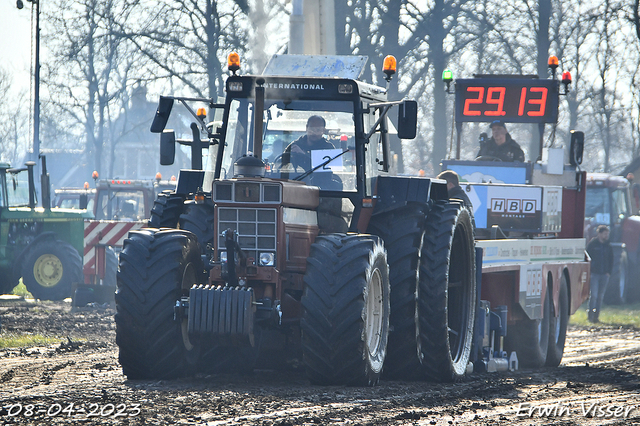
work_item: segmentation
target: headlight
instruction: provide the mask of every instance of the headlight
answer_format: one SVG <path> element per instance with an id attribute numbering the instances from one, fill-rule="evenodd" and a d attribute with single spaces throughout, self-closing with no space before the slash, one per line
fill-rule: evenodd
<path id="1" fill-rule="evenodd" d="M 260 253 L 259 258 L 260 266 L 274 266 L 274 253 Z"/>
<path id="2" fill-rule="evenodd" d="M 243 86 L 242 82 L 229 82 L 229 91 L 238 91 L 238 92 L 243 90 Z"/>
<path id="3" fill-rule="evenodd" d="M 223 262 L 227 262 L 227 252 L 225 251 L 221 251 L 220 254 L 220 261 Z"/>

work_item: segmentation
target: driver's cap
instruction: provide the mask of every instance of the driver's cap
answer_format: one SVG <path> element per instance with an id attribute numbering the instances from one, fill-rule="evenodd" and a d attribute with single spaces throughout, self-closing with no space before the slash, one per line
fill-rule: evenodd
<path id="1" fill-rule="evenodd" d="M 490 128 L 494 128 L 496 126 L 500 126 L 506 129 L 506 125 L 505 125 L 504 121 L 500 120 L 495 120 L 490 123 Z"/>

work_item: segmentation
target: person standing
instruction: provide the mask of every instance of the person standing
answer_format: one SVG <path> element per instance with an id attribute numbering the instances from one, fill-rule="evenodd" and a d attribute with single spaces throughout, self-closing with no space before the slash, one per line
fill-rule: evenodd
<path id="1" fill-rule="evenodd" d="M 601 306 L 613 266 L 613 250 L 609 241 L 610 229 L 605 225 L 599 225 L 597 228 L 597 234 L 588 244 L 586 249 L 591 259 L 591 270 L 590 293 L 588 316 L 588 320 L 593 323 L 598 323 Z"/>

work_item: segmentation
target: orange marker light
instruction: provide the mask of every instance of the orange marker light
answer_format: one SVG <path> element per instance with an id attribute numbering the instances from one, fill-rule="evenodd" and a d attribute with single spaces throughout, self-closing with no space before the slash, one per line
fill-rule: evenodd
<path id="1" fill-rule="evenodd" d="M 549 57 L 548 62 L 548 66 L 551 67 L 557 67 L 559 63 L 558 58 L 555 56 L 553 55 Z"/>
<path id="2" fill-rule="evenodd" d="M 89 184 L 90 183 L 86 182 L 84 184 L 84 189 L 89 189 Z"/>
<path id="3" fill-rule="evenodd" d="M 155 176 L 155 179 L 159 181 L 160 180 L 162 179 L 162 176 L 160 172 L 157 172 Z"/>
<path id="4" fill-rule="evenodd" d="M 97 171 L 93 171 L 92 176 L 93 179 L 98 179 L 99 177 L 99 175 Z"/>
<path id="5" fill-rule="evenodd" d="M 200 118 L 205 118 L 207 114 L 205 108 L 198 108 L 197 111 L 196 115 Z"/>
<path id="6" fill-rule="evenodd" d="M 228 55 L 228 68 L 235 76 L 236 70 L 237 72 L 240 68 L 240 58 L 238 53 L 237 52 L 233 52 Z"/>
<path id="7" fill-rule="evenodd" d="M 383 71 L 386 75 L 386 78 L 388 82 L 395 73 L 397 72 L 396 71 L 397 62 L 395 57 L 391 55 L 389 55 L 385 57 L 383 64 Z"/>

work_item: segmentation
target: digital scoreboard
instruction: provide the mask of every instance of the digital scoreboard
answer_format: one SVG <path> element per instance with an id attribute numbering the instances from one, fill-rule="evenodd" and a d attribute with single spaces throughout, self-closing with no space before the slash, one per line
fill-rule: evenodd
<path id="1" fill-rule="evenodd" d="M 500 119 L 506 122 L 519 123 L 550 123 L 556 121 L 558 116 L 559 90 L 559 81 L 553 80 L 526 78 L 476 78 L 472 79 L 457 79 L 455 83 L 455 117 L 457 122 L 489 122 Z"/>

